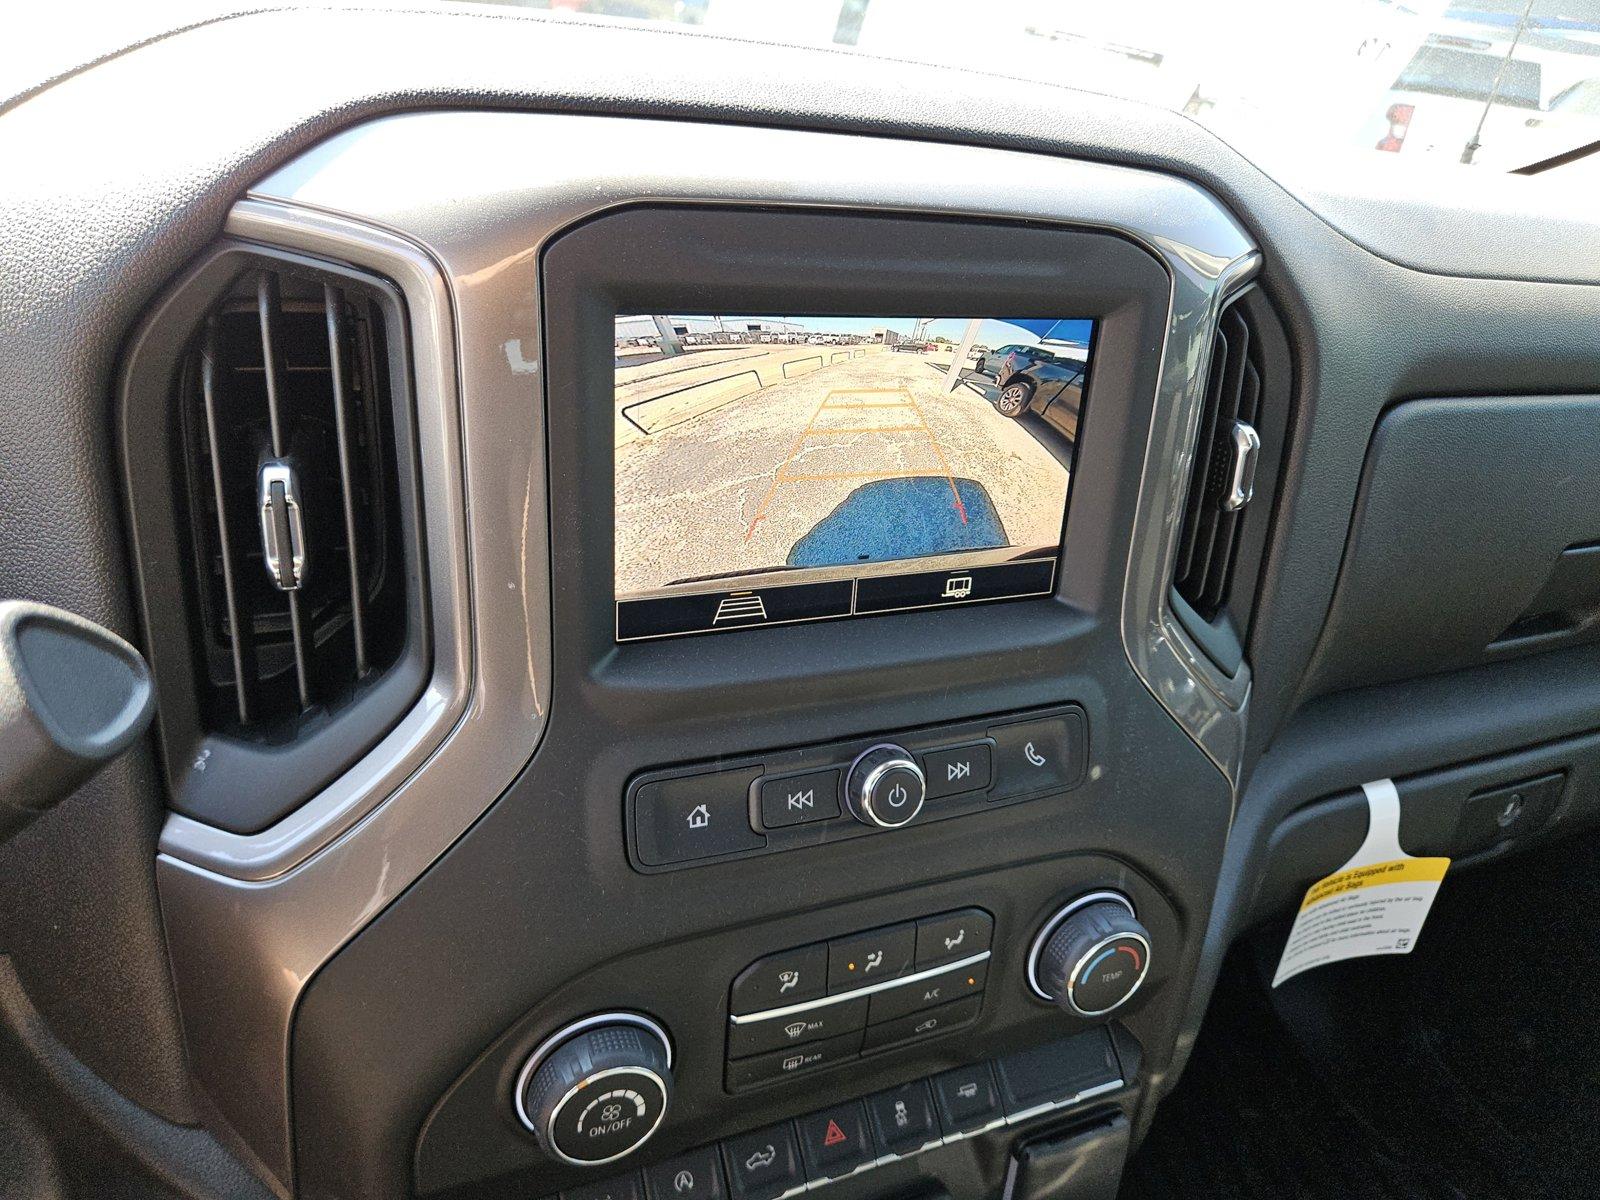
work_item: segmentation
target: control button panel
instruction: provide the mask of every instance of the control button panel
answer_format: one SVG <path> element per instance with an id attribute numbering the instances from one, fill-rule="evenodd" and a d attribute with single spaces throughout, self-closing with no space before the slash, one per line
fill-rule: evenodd
<path id="1" fill-rule="evenodd" d="M 1080 785 L 1088 766 L 1087 716 L 1077 705 L 1063 706 L 814 747 L 773 751 L 741 760 L 647 772 L 630 782 L 625 798 L 630 858 L 637 869 L 648 873 L 883 834 L 935 821 L 982 813 L 996 807 L 1058 795 Z"/>
<path id="2" fill-rule="evenodd" d="M 1102 1027 L 1053 1044 L 946 1072 L 723 1140 L 638 1172 L 567 1190 L 560 1200 L 746 1200 L 777 1200 L 1003 1126 L 1012 1126 L 1110 1094 L 1125 1086 L 1125 1077 L 1110 1033 Z"/>
<path id="3" fill-rule="evenodd" d="M 738 974 L 731 987 L 726 1082 L 731 1091 L 755 1087 L 887 1049 L 935 1037 L 975 1022 L 980 1012 L 993 932 L 993 916 L 981 909 L 971 908 L 887 926 L 763 957 Z M 921 965 L 924 948 L 932 965 Z"/>

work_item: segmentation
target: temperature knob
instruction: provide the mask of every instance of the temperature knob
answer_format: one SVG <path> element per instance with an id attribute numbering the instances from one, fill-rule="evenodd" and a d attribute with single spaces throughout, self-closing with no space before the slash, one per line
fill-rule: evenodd
<path id="1" fill-rule="evenodd" d="M 925 781 L 923 772 L 910 752 L 894 744 L 881 744 L 868 749 L 856 759 L 848 774 L 846 788 L 847 804 L 852 814 L 862 822 L 882 828 L 894 828 L 909 824 L 921 810 L 925 796 Z"/>
<path id="2" fill-rule="evenodd" d="M 1076 1016 L 1090 1018 L 1102 1016 L 1124 1005 L 1144 982 L 1150 966 L 1151 948 L 1148 931 L 1136 920 L 1131 902 L 1119 893 L 1105 892 L 1083 897 L 1062 909 L 1044 926 L 1035 941 L 1028 961 L 1029 983 L 1035 993 Z"/>
<path id="3" fill-rule="evenodd" d="M 547 1153 L 566 1163 L 583 1166 L 607 1164 L 634 1152 L 652 1136 L 664 1118 L 671 1094 L 670 1050 L 663 1030 L 651 1020 L 626 1014 L 616 1014 L 571 1025 L 541 1045 L 525 1064 L 517 1082 L 516 1107 L 518 1115 Z"/>

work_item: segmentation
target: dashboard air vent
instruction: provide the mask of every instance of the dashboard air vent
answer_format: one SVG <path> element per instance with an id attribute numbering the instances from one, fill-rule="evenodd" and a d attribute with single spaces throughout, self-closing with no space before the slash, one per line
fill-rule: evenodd
<path id="1" fill-rule="evenodd" d="M 1173 589 L 1180 601 L 1179 615 L 1220 665 L 1232 674 L 1242 660 L 1242 637 L 1248 625 L 1277 477 L 1287 416 L 1290 367 L 1287 343 L 1277 319 L 1258 288 L 1251 287 L 1222 312 L 1212 352 L 1194 460 L 1175 561 Z"/>
<path id="2" fill-rule="evenodd" d="M 165 396 L 139 395 L 131 373 L 124 418 L 129 479 L 173 807 L 236 832 L 255 831 L 282 816 L 368 751 L 418 696 L 425 664 L 418 520 L 401 303 L 388 284 L 329 264 L 234 250 L 224 252 L 179 292 L 190 313 L 185 328 L 154 328 L 171 347 L 172 367 Z M 142 402 L 153 405 L 143 424 L 131 409 Z M 154 563 L 175 574 L 151 578 Z"/>
<path id="3" fill-rule="evenodd" d="M 386 431 L 387 382 L 376 366 L 384 360 L 382 323 L 331 280 L 285 299 L 281 272 L 262 268 L 241 281 L 248 294 L 231 296 L 209 313 L 179 385 L 192 572 L 198 584 L 207 722 L 218 729 L 284 730 L 317 705 L 335 704 L 369 676 L 395 661 L 404 575 L 392 562 L 389 517 L 398 506 L 391 440 Z"/>

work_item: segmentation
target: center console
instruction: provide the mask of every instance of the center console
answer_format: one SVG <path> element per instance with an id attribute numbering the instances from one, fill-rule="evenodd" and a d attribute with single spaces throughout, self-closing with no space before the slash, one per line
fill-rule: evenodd
<path id="1" fill-rule="evenodd" d="M 523 557 L 472 556 L 472 608 L 544 633 L 525 643 L 474 630 L 472 670 L 521 685 L 521 706 L 467 704 L 460 729 L 482 738 L 516 714 L 535 728 L 521 769 L 503 789 L 434 785 L 448 740 L 392 801 L 347 821 L 325 810 L 318 849 L 233 891 L 212 843 L 169 841 L 163 892 L 182 999 L 232 990 L 268 996 L 243 1030 L 202 1032 L 210 1005 L 189 1003 L 216 1105 L 263 1161 L 286 1163 L 305 1194 L 356 1197 L 768 1200 L 824 1185 L 845 1200 L 935 1187 L 972 1198 L 1027 1190 L 1053 1154 L 1075 1154 L 1111 1181 L 1169 1079 L 1230 821 L 1247 667 L 1219 679 L 1172 613 L 1173 557 L 1218 312 L 1256 262 L 1248 242 L 1210 197 L 1171 178 L 1029 156 L 821 135 L 682 126 L 667 145 L 653 123 L 503 114 L 415 114 L 352 130 L 261 185 L 230 228 L 392 275 L 415 314 L 439 314 L 439 296 L 360 235 L 368 220 L 427 249 L 457 316 L 467 445 L 491 442 L 518 395 L 538 420 L 523 472 L 487 476 L 466 456 L 472 538 L 517 537 Z M 285 1048 L 286 1139 L 275 1142 L 272 1087 L 243 1098 L 223 1069 L 236 1042 L 270 1075 L 275 1036 Z M 203 947 L 221 940 L 302 947 L 293 987 Z M 290 928 L 282 897 L 346 895 L 349 913 Z M 627 165 L 627 179 L 586 175 L 596 156 Z M 389 868 L 433 837 L 427 869 Z M 393 175 L 398 147 L 430 171 Z M 545 583 L 524 592 L 508 561 Z"/>

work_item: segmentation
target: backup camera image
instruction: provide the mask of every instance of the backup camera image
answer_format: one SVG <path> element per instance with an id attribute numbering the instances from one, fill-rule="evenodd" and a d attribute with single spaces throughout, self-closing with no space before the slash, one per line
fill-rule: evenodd
<path id="1" fill-rule="evenodd" d="M 615 580 L 620 640 L 1042 594 L 1052 591 L 1093 333 L 1089 319 L 636 315 L 615 318 Z"/>

